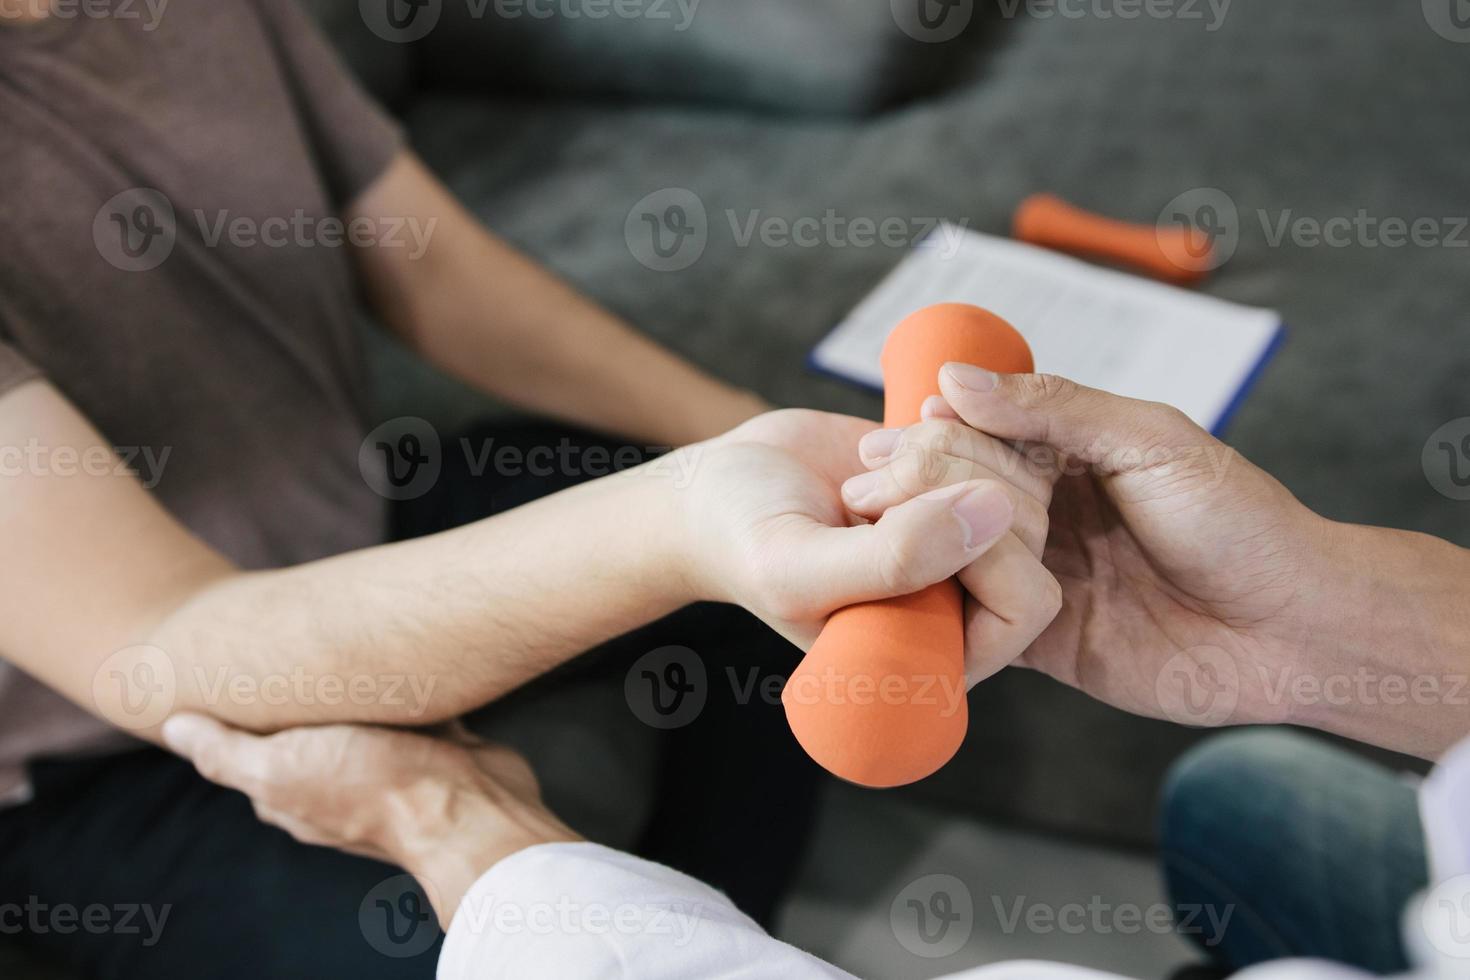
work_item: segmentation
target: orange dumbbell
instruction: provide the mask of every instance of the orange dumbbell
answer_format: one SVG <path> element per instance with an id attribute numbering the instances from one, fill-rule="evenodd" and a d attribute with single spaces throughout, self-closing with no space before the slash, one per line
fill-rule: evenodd
<path id="1" fill-rule="evenodd" d="M 968 716 L 965 699 L 963 605 L 960 585 L 952 578 L 909 596 L 854 605 L 835 612 L 787 684 L 782 696 L 789 724 L 801 745 L 813 759 L 840 778 L 869 787 L 891 787 L 918 781 L 944 765 L 958 749 L 967 730 Z M 885 384 L 885 427 L 896 428 L 918 423 L 924 399 L 939 393 L 938 374 L 945 362 L 970 362 L 1001 373 L 1030 373 L 1033 369 L 1031 351 L 1019 333 L 1006 321 L 978 307 L 950 302 L 925 308 L 904 319 L 889 336 L 881 357 Z"/>
<path id="2" fill-rule="evenodd" d="M 1168 228 L 1120 221 L 1080 209 L 1052 195 L 1038 194 L 1028 198 L 1018 207 L 1013 220 L 1013 234 L 1020 241 L 1128 267 L 1166 281 L 1185 284 L 1202 280 L 1215 265 L 1211 240 L 1205 232 L 1192 227 Z"/>

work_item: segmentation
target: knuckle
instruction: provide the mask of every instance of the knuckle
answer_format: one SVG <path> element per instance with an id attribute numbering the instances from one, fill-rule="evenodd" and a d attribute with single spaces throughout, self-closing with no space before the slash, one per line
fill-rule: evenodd
<path id="1" fill-rule="evenodd" d="M 915 446 L 898 457 L 890 465 L 890 473 L 899 487 L 906 495 L 915 496 L 945 486 L 971 479 L 976 473 L 977 465 L 969 460 L 954 456 L 939 448 Z"/>
<path id="2" fill-rule="evenodd" d="M 914 445 L 899 453 L 890 465 L 890 474 L 902 492 L 911 497 L 932 489 L 932 473 L 937 455 L 922 446 Z"/>
<path id="3" fill-rule="evenodd" d="M 1181 432 L 1198 427 L 1194 421 L 1182 410 L 1175 406 L 1159 402 L 1148 403 L 1152 417 L 1156 419 L 1159 426 L 1166 432 Z"/>
<path id="4" fill-rule="evenodd" d="M 949 420 L 937 419 L 930 419 L 919 423 L 909 429 L 904 438 L 906 442 L 928 451 L 946 453 L 950 451 L 957 441 L 959 424 Z"/>
<path id="5" fill-rule="evenodd" d="M 1017 379 L 1022 399 L 1030 404 L 1043 403 L 1053 407 L 1064 403 L 1075 397 L 1079 389 L 1075 382 L 1061 376 L 1052 374 L 1021 375 Z"/>

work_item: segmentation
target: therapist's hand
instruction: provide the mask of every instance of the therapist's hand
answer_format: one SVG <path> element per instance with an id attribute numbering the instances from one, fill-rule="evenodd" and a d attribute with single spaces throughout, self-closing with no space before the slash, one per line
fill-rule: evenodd
<path id="1" fill-rule="evenodd" d="M 1302 658 L 1305 642 L 1324 616 L 1320 596 L 1333 594 L 1334 526 L 1298 502 L 1283 486 L 1171 407 L 1114 396 L 1047 375 L 999 376 L 965 364 L 941 370 L 942 397 L 926 405 L 927 422 L 899 433 L 881 432 L 865 437 L 863 455 L 873 474 L 846 491 L 851 507 L 870 516 L 938 484 L 994 476 L 1007 480 L 1019 500 L 1017 530 L 1008 553 L 1019 587 L 1043 592 L 1059 583 L 1062 602 L 1056 619 L 1034 642 L 1000 622 L 982 599 L 971 604 L 969 628 L 981 662 L 971 670 L 984 675 L 1010 662 L 1032 667 L 1130 712 L 1202 725 L 1285 720 L 1288 707 L 1272 696 L 1270 679 Z M 1034 513 L 1049 508 L 1050 527 Z M 994 563 L 999 546 L 979 561 Z"/>
<path id="2" fill-rule="evenodd" d="M 192 762 L 204 777 L 247 794 L 261 819 L 285 830 L 302 843 L 328 846 L 403 867 L 421 881 L 446 929 L 467 888 L 495 863 L 513 853 L 538 844 L 580 839 L 542 805 L 537 781 L 525 760 L 509 749 L 480 742 L 461 730 L 450 730 L 442 737 L 357 725 L 298 728 L 263 737 L 234 729 L 205 716 L 180 714 L 166 721 L 162 733 L 169 748 Z"/>

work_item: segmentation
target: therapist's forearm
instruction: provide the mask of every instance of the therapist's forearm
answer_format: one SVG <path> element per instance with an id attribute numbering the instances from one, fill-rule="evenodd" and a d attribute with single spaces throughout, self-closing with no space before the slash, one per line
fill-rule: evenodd
<path id="1" fill-rule="evenodd" d="M 1262 674 L 1267 693 L 1289 707 L 1286 720 L 1432 760 L 1470 731 L 1470 551 L 1426 535 L 1376 527 L 1335 525 L 1334 585 L 1318 598 L 1317 609 L 1300 641 L 1301 660 Z"/>
<path id="2" fill-rule="evenodd" d="M 161 622 L 146 642 L 170 657 L 178 683 L 177 708 L 203 712 L 256 732 L 332 720 L 416 725 L 448 719 L 487 702 L 600 642 L 670 612 L 691 600 L 673 521 L 675 482 L 657 462 L 578 487 L 481 522 L 430 537 L 368 549 L 288 569 L 230 575 L 205 588 Z"/>

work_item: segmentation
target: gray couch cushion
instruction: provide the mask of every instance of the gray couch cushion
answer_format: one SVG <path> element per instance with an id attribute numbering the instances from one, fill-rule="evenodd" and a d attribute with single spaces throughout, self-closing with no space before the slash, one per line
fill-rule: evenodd
<path id="1" fill-rule="evenodd" d="M 512 0 L 430 0 L 442 6 L 437 26 L 419 43 L 426 80 L 448 85 L 586 97 L 722 103 L 821 113 L 864 113 L 892 104 L 931 83 L 962 43 L 955 39 L 970 20 L 971 0 L 966 0 L 947 23 L 920 22 L 915 11 L 934 0 Z"/>

